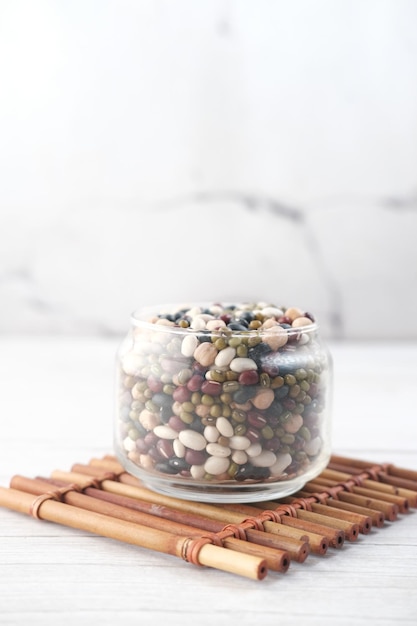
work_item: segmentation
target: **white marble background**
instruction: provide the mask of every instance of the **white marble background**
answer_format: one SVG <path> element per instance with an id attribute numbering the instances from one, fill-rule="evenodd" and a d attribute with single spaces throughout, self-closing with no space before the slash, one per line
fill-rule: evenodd
<path id="1" fill-rule="evenodd" d="M 411 0 L 109 0 L 0 0 L 0 333 L 118 334 L 125 331 L 131 311 L 143 304 L 188 300 L 259 299 L 300 306 L 317 314 L 329 336 L 339 339 L 417 339 L 417 2 Z"/>

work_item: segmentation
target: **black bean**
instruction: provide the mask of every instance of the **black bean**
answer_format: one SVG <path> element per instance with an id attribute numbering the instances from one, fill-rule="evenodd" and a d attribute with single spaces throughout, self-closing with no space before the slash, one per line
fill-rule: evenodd
<path id="1" fill-rule="evenodd" d="M 279 388 L 274 390 L 275 398 L 279 400 L 284 398 L 288 395 L 289 391 L 289 386 L 287 385 L 283 385 L 283 386 Z"/>
<path id="2" fill-rule="evenodd" d="M 176 470 L 178 472 L 185 470 L 189 470 L 190 469 L 190 465 L 186 462 L 184 458 L 174 457 L 168 461 L 169 466 Z"/>
<path id="3" fill-rule="evenodd" d="M 231 330 L 247 331 L 247 326 L 244 325 L 236 322 L 232 322 L 227 325 L 227 327 Z"/>
<path id="4" fill-rule="evenodd" d="M 245 404 L 247 401 L 255 396 L 258 389 L 257 385 L 248 385 L 243 387 L 237 391 L 233 395 L 233 400 L 238 404 Z"/>
<path id="5" fill-rule="evenodd" d="M 271 352 L 271 347 L 267 344 L 262 342 L 253 347 L 249 348 L 248 353 L 248 357 L 255 361 L 259 368 L 262 364 L 262 357 L 263 357 Z"/>
<path id="6" fill-rule="evenodd" d="M 255 319 L 255 315 L 250 311 L 245 311 L 241 314 L 240 319 L 244 319 L 247 323 L 249 323 Z"/>
<path id="7" fill-rule="evenodd" d="M 168 405 L 162 406 L 161 405 L 160 412 L 160 417 L 163 424 L 167 424 L 169 420 L 172 415 L 172 409 L 171 405 L 166 404 Z"/>
<path id="8" fill-rule="evenodd" d="M 160 462 L 155 464 L 155 470 L 166 474 L 177 474 L 180 470 L 174 467 L 168 462 Z"/>
<path id="9" fill-rule="evenodd" d="M 273 418 L 273 417 L 281 415 L 283 411 L 283 406 L 279 401 L 278 399 L 275 399 L 265 412 L 268 418 Z M 276 397 L 276 392 L 275 395 Z"/>
<path id="10" fill-rule="evenodd" d="M 152 396 L 152 400 L 157 406 L 162 407 L 162 406 L 167 407 L 171 407 L 172 405 L 173 399 L 172 401 L 172 396 L 161 392 L 157 393 L 156 393 Z"/>
<path id="11" fill-rule="evenodd" d="M 250 479 L 255 480 L 262 480 L 270 476 L 270 472 L 269 468 L 259 467 L 254 467 L 251 463 L 247 463 L 240 466 L 236 473 L 234 477 L 236 481 L 242 482 L 242 481 Z"/>

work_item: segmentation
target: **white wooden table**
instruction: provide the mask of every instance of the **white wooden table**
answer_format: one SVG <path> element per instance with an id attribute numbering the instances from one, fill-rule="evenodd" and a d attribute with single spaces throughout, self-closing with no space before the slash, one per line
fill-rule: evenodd
<path id="1" fill-rule="evenodd" d="M 200 625 L 293 625 L 312 626 L 417 624 L 417 510 L 350 543 L 346 542 L 341 550 L 330 549 L 323 558 L 311 554 L 303 564 L 293 562 L 285 574 L 270 572 L 263 581 L 254 581 L 213 569 L 197 567 L 177 558 L 39 520 L 0 508 L 0 624 L 19 625 L 147 624 L 165 623 L 171 626 L 196 623 Z M 114 355 L 119 341 L 113 339 L 36 337 L 0 337 L 0 484 L 6 487 L 14 474 L 47 476 L 55 469 L 68 470 L 75 461 L 83 463 L 112 451 L 113 392 Z M 334 359 L 335 378 L 333 452 L 376 462 L 387 462 L 417 470 L 417 345 L 387 344 L 330 344 Z"/>

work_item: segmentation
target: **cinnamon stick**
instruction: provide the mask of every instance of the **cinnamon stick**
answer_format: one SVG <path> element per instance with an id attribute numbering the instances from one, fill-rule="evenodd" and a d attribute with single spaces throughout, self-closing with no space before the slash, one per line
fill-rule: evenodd
<path id="1" fill-rule="evenodd" d="M 192 562 L 258 580 L 263 579 L 267 574 L 267 567 L 265 559 L 246 554 L 233 552 L 227 549 L 207 543 L 196 543 L 200 541 L 187 537 L 181 537 L 172 533 L 117 519 L 102 514 L 89 511 L 47 498 L 39 504 L 39 496 L 35 500 L 33 495 L 11 488 L 0 487 L 0 505 L 18 512 L 31 515 L 37 501 L 39 505 L 36 508 L 39 519 L 46 520 L 99 535 L 185 559 L 192 558 Z"/>

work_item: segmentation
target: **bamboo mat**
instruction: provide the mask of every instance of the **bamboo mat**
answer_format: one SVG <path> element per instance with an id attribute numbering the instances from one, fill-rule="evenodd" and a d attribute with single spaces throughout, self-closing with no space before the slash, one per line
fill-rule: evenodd
<path id="1" fill-rule="evenodd" d="M 325 470 L 291 497 L 251 504 L 210 504 L 188 501 L 155 493 L 146 488 L 139 480 L 126 472 L 113 455 L 107 455 L 102 458 L 93 458 L 87 464 L 75 463 L 69 471 L 56 470 L 48 477 L 29 478 L 19 475 L 13 476 L 8 488 L 0 487 L 0 506 L 47 521 L 75 528 L 181 558 L 194 565 L 211 567 L 260 581 L 271 571 L 285 573 L 293 561 L 303 563 L 308 558 L 320 558 L 330 550 L 340 550 L 346 541 L 355 542 L 358 538 L 397 520 L 417 507 L 417 472 L 387 463 L 380 464 L 334 455 Z"/>

